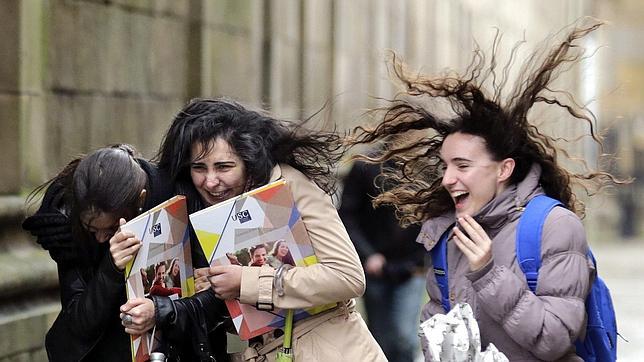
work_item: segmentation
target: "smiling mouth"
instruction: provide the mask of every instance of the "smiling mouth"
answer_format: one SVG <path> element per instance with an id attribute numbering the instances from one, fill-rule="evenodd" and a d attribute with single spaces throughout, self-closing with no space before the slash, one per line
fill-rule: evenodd
<path id="1" fill-rule="evenodd" d="M 225 190 L 225 191 L 218 192 L 214 192 L 206 191 L 207 195 L 213 200 L 222 201 L 228 198 L 229 192 L 229 190 Z"/>
<path id="2" fill-rule="evenodd" d="M 452 194 L 452 196 L 456 208 L 461 208 L 464 204 L 469 196 L 469 193 L 465 192 L 457 192 Z"/>

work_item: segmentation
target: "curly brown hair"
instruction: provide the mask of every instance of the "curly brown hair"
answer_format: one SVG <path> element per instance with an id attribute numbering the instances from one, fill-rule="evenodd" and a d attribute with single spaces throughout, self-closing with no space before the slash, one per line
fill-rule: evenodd
<path id="1" fill-rule="evenodd" d="M 596 119 L 590 110 L 577 104 L 569 92 L 555 91 L 550 88 L 557 76 L 584 58 L 585 49 L 578 44 L 581 39 L 601 26 L 601 22 L 593 21 L 588 25 L 575 26 L 552 48 L 533 52 L 521 68 L 516 85 L 503 102 L 502 93 L 522 40 L 513 47 L 508 61 L 497 75 L 497 60 L 501 35 L 496 34 L 489 63 L 479 47 L 475 47 L 473 59 L 463 76 L 450 74 L 434 77 L 409 73 L 402 60 L 394 54 L 391 63 L 392 74 L 402 83 L 403 90 L 384 107 L 371 111 L 382 118 L 375 127 L 356 127 L 347 142 L 350 146 L 386 140 L 383 150 L 375 155 L 358 155 L 353 157 L 373 162 L 389 161 L 396 166 L 383 172 L 384 182 L 396 185 L 375 198 L 373 206 L 390 205 L 395 207 L 403 225 L 420 222 L 455 209 L 448 192 L 441 186 L 443 161 L 439 157 L 440 148 L 448 135 L 458 132 L 478 136 L 484 139 L 488 151 L 497 162 L 510 157 L 515 160 L 515 168 L 509 182 L 515 184 L 523 180 L 535 162 L 542 168 L 540 183 L 546 194 L 559 200 L 571 210 L 583 217 L 584 205 L 575 195 L 572 189 L 573 184 L 580 184 L 590 196 L 609 183 L 624 183 L 607 172 L 591 171 L 584 165 L 582 172 L 571 172 L 558 164 L 559 154 L 571 158 L 565 150 L 557 146 L 557 138 L 542 133 L 528 114 L 535 105 L 540 103 L 561 108 L 574 119 L 585 123 L 593 140 L 602 148 L 601 137 L 594 126 Z M 449 115 L 441 115 L 438 107 L 428 106 L 428 102 L 448 104 Z M 414 130 L 424 131 L 423 136 L 410 141 L 404 136 Z M 483 87 L 491 83 L 491 95 Z M 566 99 L 561 101 L 559 94 L 564 94 Z"/>

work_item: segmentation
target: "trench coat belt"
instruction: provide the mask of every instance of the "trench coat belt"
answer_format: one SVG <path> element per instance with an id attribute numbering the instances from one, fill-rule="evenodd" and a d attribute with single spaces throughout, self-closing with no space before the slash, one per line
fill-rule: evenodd
<path id="1" fill-rule="evenodd" d="M 296 325 L 293 331 L 292 337 L 294 341 L 298 337 L 307 333 L 319 325 L 329 320 L 342 315 L 348 316 L 348 314 L 355 310 L 355 303 L 347 302 L 338 302 L 339 306 L 327 311 L 315 315 L 303 320 L 299 321 L 299 325 Z M 283 344 L 283 336 L 281 336 L 264 345 L 257 343 L 246 348 L 242 353 L 241 360 L 245 362 L 262 362 L 266 361 L 266 355 Z"/>

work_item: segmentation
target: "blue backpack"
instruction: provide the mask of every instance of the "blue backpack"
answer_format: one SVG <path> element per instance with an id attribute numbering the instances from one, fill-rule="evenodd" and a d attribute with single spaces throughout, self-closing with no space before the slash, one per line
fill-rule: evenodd
<path id="1" fill-rule="evenodd" d="M 585 303 L 588 319 L 585 339 L 576 341 L 576 353 L 586 361 L 616 361 L 616 339 L 617 335 L 615 314 L 609 289 L 598 276 L 594 281 Z M 560 202 L 544 195 L 533 198 L 527 205 L 518 225 L 516 235 L 516 253 L 520 266 L 526 277 L 529 288 L 534 293 L 536 289 L 539 268 L 541 264 L 540 258 L 541 252 L 541 236 L 546 217 L 555 206 L 563 206 Z M 441 237 L 436 246 L 430 251 L 435 275 L 441 294 L 441 303 L 446 313 L 450 310 L 446 249 L 450 228 Z M 589 249 L 589 255 L 596 267 L 596 260 Z"/>
<path id="2" fill-rule="evenodd" d="M 616 318 L 609 290 L 605 283 L 597 276 L 593 283 L 585 303 L 586 311 L 588 317 L 585 340 L 576 340 L 576 353 L 586 361 L 616 361 L 617 334 Z M 519 264 L 526 277 L 529 288 L 534 293 L 536 289 L 539 269 L 541 262 L 540 258 L 541 252 L 541 237 L 543 225 L 548 214 L 555 206 L 563 206 L 559 201 L 544 195 L 540 195 L 532 199 L 527 205 L 518 225 L 516 235 L 516 253 Z M 590 249 L 588 254 L 596 268 L 596 261 Z"/>

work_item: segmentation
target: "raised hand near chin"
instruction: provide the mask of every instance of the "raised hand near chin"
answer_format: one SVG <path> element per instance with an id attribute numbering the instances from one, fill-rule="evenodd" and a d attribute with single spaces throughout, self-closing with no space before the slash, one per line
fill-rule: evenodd
<path id="1" fill-rule="evenodd" d="M 454 234 L 453 239 L 456 245 L 468 259 L 471 271 L 478 270 L 487 264 L 492 259 L 492 241 L 480 225 L 469 215 L 466 215 L 458 219 L 458 226 L 453 228 Z"/>

